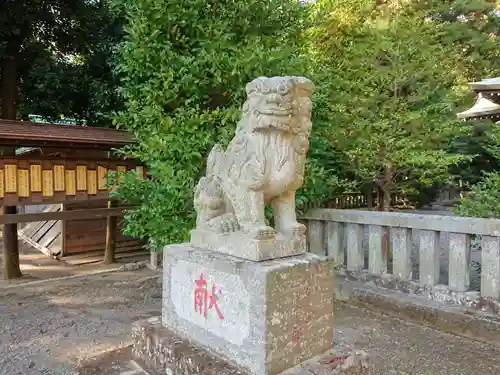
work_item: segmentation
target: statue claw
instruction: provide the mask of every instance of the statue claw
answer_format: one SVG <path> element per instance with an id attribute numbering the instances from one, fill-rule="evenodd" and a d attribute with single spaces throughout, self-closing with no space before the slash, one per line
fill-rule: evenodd
<path id="1" fill-rule="evenodd" d="M 258 226 L 256 226 L 252 225 L 247 227 L 243 231 L 250 234 L 253 238 L 258 239 L 271 239 L 275 237 L 276 235 L 274 228 L 267 226 L 262 225 Z"/>
<path id="2" fill-rule="evenodd" d="M 274 228 L 267 226 L 263 226 L 261 227 L 256 229 L 255 233 L 255 237 L 259 239 L 270 239 L 275 237 L 276 235 Z"/>
<path id="3" fill-rule="evenodd" d="M 296 222 L 295 224 L 291 226 L 292 234 L 295 236 L 300 236 L 305 234 L 306 232 L 306 226 L 303 224 Z"/>
<path id="4" fill-rule="evenodd" d="M 208 222 L 208 227 L 215 231 L 219 233 L 226 233 L 235 232 L 239 230 L 240 228 L 236 218 L 233 213 L 227 213 L 216 217 L 212 219 Z"/>

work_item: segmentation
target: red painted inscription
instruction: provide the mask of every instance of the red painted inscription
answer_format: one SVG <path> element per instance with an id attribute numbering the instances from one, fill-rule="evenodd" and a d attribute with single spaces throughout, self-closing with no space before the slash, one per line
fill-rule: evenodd
<path id="1" fill-rule="evenodd" d="M 209 309 L 210 310 L 214 309 L 217 315 L 220 320 L 224 320 L 224 318 L 220 311 L 217 302 L 216 295 L 216 286 L 214 283 L 211 288 L 211 293 L 209 293 L 207 281 L 204 279 L 204 275 L 205 274 L 201 273 L 199 279 L 195 280 L 194 303 L 194 307 L 195 311 L 207 318 Z"/>

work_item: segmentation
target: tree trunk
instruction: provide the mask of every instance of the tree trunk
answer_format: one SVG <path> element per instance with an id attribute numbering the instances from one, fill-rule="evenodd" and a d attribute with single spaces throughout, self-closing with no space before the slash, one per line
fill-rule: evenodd
<path id="1" fill-rule="evenodd" d="M 2 77 L 0 86 L 1 104 L 1 116 L 3 119 L 16 120 L 17 79 L 17 57 L 19 53 L 20 44 L 15 40 L 11 40 L 8 45 L 6 55 L 2 61 Z M 20 278 L 22 275 L 20 268 L 19 251 L 17 229 L 17 223 L 12 224 L 7 224 L 3 225 L 4 261 L 4 279 Z M 17 206 L 6 206 L 2 208 L 3 214 L 17 214 Z M 15 149 L 5 151 L 3 155 L 15 155 Z"/>
<path id="2" fill-rule="evenodd" d="M 382 182 L 377 186 L 378 190 L 379 200 L 379 211 L 390 211 L 392 194 L 391 192 L 393 176 L 392 168 L 386 167 L 384 171 Z M 388 230 L 384 231 L 382 243 L 382 252 L 385 257 L 387 264 L 391 263 L 390 242 L 390 236 Z"/>
<path id="3" fill-rule="evenodd" d="M 17 223 L 5 224 L 2 229 L 3 234 L 4 254 L 3 258 L 4 279 L 20 278 L 22 275 L 20 268 L 19 251 L 17 228 Z M 17 206 L 4 206 L 2 209 L 2 214 L 17 214 Z M 15 155 L 15 148 L 6 147 L 2 149 L 2 155 L 7 156 Z"/>
<path id="4" fill-rule="evenodd" d="M 392 194 L 393 172 L 391 167 L 385 167 L 384 172 L 382 179 L 378 185 L 379 197 L 379 211 L 389 211 L 391 207 Z"/>
<path id="5" fill-rule="evenodd" d="M 392 196 L 390 190 L 386 189 L 381 189 L 382 191 L 381 207 L 381 211 L 390 211 L 391 206 L 391 202 Z"/>
<path id="6" fill-rule="evenodd" d="M 15 56 L 8 56 L 3 59 L 2 64 L 2 71 L 1 94 L 1 106 L 2 110 L 1 114 L 3 119 L 14 120 L 16 119 L 17 84 L 17 62 Z"/>

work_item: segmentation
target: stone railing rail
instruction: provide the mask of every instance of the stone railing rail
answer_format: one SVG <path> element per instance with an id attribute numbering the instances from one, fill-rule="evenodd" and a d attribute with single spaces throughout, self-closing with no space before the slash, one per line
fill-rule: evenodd
<path id="1" fill-rule="evenodd" d="M 387 245 L 392 256 L 392 276 L 403 281 L 412 281 L 412 230 L 418 230 L 417 245 L 419 254 L 418 283 L 422 288 L 431 288 L 439 284 L 441 255 L 440 234 L 446 232 L 448 237 L 448 290 L 453 293 L 461 293 L 468 292 L 470 287 L 471 257 L 471 235 L 480 235 L 481 253 L 481 272 L 480 289 L 481 297 L 498 300 L 500 296 L 500 220 L 462 217 L 405 213 L 326 209 L 310 209 L 300 219 L 308 226 L 308 239 L 310 252 L 327 255 L 332 258 L 336 266 L 340 267 L 351 273 L 364 272 L 375 277 L 381 277 L 388 274 Z M 367 268 L 365 264 L 366 250 L 368 257 Z"/>

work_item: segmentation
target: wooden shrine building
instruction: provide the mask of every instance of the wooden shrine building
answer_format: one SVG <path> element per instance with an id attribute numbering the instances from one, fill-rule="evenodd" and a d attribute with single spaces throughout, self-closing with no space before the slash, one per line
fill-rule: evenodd
<path id="1" fill-rule="evenodd" d="M 17 229 L 19 236 L 31 245 L 51 256 L 62 257 L 72 254 L 91 251 L 103 251 L 108 241 L 119 250 L 136 250 L 142 247 L 142 242 L 122 235 L 118 224 L 111 235 L 107 233 L 107 225 L 108 217 L 122 216 L 123 209 L 117 202 L 109 203 L 108 196 L 110 192 L 106 184 L 106 175 L 108 171 L 124 172 L 134 170 L 144 179 L 144 168 L 133 161 L 119 159 L 111 150 L 133 143 L 131 135 L 122 131 L 73 125 L 42 124 L 29 122 L 0 120 L 0 201 L 4 214 L 0 216 L 0 224 L 5 225 L 4 234 L 9 232 L 8 228 Z M 4 238 L 4 245 L 8 247 L 11 240 Z"/>

